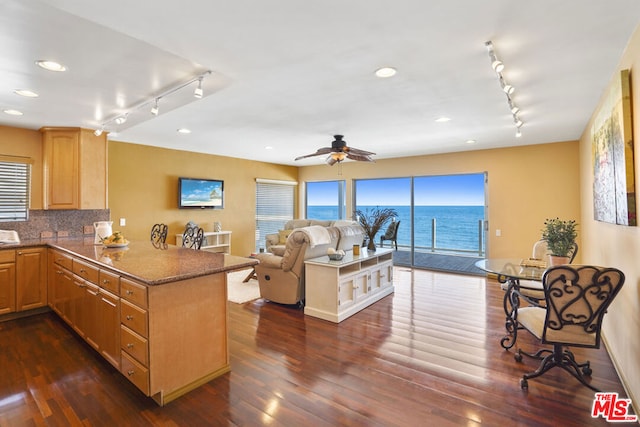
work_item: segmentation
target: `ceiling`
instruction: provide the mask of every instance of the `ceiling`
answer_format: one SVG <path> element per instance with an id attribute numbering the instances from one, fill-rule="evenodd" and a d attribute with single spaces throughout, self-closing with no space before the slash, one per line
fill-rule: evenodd
<path id="1" fill-rule="evenodd" d="M 78 126 L 96 129 L 104 125 L 114 140 L 291 165 L 324 164 L 324 155 L 297 161 L 293 159 L 330 145 L 334 134 L 344 134 L 348 145 L 376 153 L 375 159 L 535 144 L 579 139 L 604 90 L 617 71 L 618 62 L 640 18 L 640 1 L 544 0 L 521 2 L 510 0 L 395 0 L 328 0 L 309 2 L 294 0 L 187 0 L 179 1 L 156 0 L 2 0 L 0 4 L 0 111 L 13 108 L 24 113 L 19 117 L 0 112 L 0 125 L 37 129 L 43 126 Z M 521 108 L 522 136 L 517 139 L 515 123 L 484 44 L 491 39 L 498 57 L 506 64 L 502 75 L 515 89 L 512 99 Z M 39 59 L 55 60 L 67 66 L 66 72 L 47 72 L 34 65 Z M 192 97 L 198 81 L 177 89 L 205 72 L 202 99 Z M 373 72 L 384 65 L 397 68 L 397 75 L 378 79 Z M 13 93 L 17 89 L 31 89 L 41 96 L 26 99 Z M 161 95 L 158 117 L 149 113 L 155 98 Z M 119 127 L 112 119 L 129 111 L 129 120 Z M 191 134 L 178 134 L 178 128 L 190 128 Z M 440 124 L 436 119 L 445 116 L 452 120 Z"/>

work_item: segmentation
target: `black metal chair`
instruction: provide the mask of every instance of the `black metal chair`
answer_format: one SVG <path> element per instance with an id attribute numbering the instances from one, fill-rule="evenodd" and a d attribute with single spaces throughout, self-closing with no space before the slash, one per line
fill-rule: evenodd
<path id="1" fill-rule="evenodd" d="M 519 309 L 517 319 L 519 326 L 529 331 L 544 344 L 553 344 L 553 349 L 542 349 L 532 354 L 518 349 L 514 356 L 519 363 L 524 355 L 541 360 L 539 367 L 536 371 L 523 375 L 520 386 L 524 389 L 528 388 L 528 380 L 540 376 L 552 368 L 558 366 L 567 371 L 584 385 L 597 392 L 599 390 L 586 381 L 585 376 L 590 376 L 592 372 L 589 361 L 578 363 L 569 347 L 600 348 L 602 320 L 607 309 L 620 290 L 625 280 L 623 272 L 617 269 L 588 266 L 579 266 L 562 265 L 551 267 L 545 271 L 542 282 L 544 287 L 546 307 L 524 307 Z"/>
<path id="2" fill-rule="evenodd" d="M 152 225 L 150 240 L 154 245 L 158 245 L 165 244 L 168 233 L 168 225 L 161 223 Z"/>
<path id="3" fill-rule="evenodd" d="M 389 225 L 384 235 L 380 236 L 380 247 L 383 247 L 383 241 L 388 240 L 395 244 L 395 248 L 397 251 L 397 235 L 400 221 L 392 221 Z"/>
<path id="4" fill-rule="evenodd" d="M 197 226 L 190 226 L 188 225 L 183 233 L 182 238 L 182 246 L 190 249 L 200 250 L 204 239 L 204 233 L 203 229 Z"/>

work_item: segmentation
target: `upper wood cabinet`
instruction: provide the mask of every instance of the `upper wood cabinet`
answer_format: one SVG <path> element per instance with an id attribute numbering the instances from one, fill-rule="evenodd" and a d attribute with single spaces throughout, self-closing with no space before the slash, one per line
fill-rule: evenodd
<path id="1" fill-rule="evenodd" d="M 107 209 L 107 146 L 106 133 L 96 137 L 91 130 L 79 128 L 52 128 L 48 127 L 40 129 L 43 135 L 43 162 L 44 196 L 43 205 L 45 209 Z"/>

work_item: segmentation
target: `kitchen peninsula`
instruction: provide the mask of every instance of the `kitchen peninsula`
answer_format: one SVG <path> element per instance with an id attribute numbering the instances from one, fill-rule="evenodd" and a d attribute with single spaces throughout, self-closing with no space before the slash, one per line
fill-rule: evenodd
<path id="1" fill-rule="evenodd" d="M 127 247 L 109 248 L 94 244 L 92 239 L 61 239 L 48 242 L 48 305 L 90 345 L 144 393 L 163 405 L 212 379 L 229 371 L 226 272 L 253 266 L 257 261 L 253 259 L 188 249 L 172 245 L 155 246 L 149 241 L 132 241 Z"/>

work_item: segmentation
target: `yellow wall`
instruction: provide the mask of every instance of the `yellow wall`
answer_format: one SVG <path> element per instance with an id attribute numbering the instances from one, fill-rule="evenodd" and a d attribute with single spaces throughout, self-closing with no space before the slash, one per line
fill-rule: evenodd
<path id="1" fill-rule="evenodd" d="M 233 255 L 246 256 L 255 251 L 255 178 L 297 181 L 298 168 L 247 160 L 188 152 L 113 141 L 109 141 L 108 154 L 109 161 L 108 170 L 109 207 L 114 230 L 122 231 L 128 239 L 148 239 L 152 224 L 162 222 L 169 225 L 169 237 L 166 242 L 175 244 L 175 234 L 181 234 L 188 220 L 192 220 L 208 231 L 213 231 L 213 222 L 221 222 L 223 230 L 232 230 L 232 251 Z M 178 179 L 182 176 L 186 177 L 224 179 L 225 203 L 224 209 L 204 210 L 178 209 Z M 126 227 L 119 226 L 119 218 L 126 218 Z"/>
<path id="2" fill-rule="evenodd" d="M 640 321 L 640 226 L 622 226 L 595 221 L 593 217 L 593 172 L 591 148 L 591 128 L 593 121 L 593 116 L 580 139 L 580 172 L 582 207 L 583 262 L 592 264 L 618 267 L 626 274 L 626 281 L 619 295 L 610 308 L 604 322 L 605 337 L 608 350 L 637 410 L 640 398 Z M 640 138 L 640 86 L 638 82 L 640 78 L 640 27 L 632 37 L 611 80 L 611 84 L 618 78 L 620 69 L 630 69 L 634 128 L 633 133 L 635 157 L 636 195 L 640 181 L 640 154 L 638 150 Z M 593 115 L 602 104 L 601 100 Z"/>
<path id="3" fill-rule="evenodd" d="M 565 219 L 580 219 L 578 141 L 501 149 L 485 150 L 382 160 L 373 163 L 357 162 L 347 162 L 341 165 L 341 176 L 338 164 L 331 167 L 324 165 L 300 168 L 299 183 L 310 181 L 345 180 L 347 184 L 347 216 L 351 217 L 352 197 L 352 180 L 360 178 L 380 178 L 478 173 L 488 172 L 487 198 L 489 227 L 487 249 L 489 257 L 530 257 L 533 243 L 538 240 L 545 218 L 558 217 Z M 304 185 L 300 185 L 300 200 L 304 200 Z M 496 236 L 496 229 L 501 230 L 501 237 Z"/>
<path id="4" fill-rule="evenodd" d="M 42 209 L 43 205 L 43 177 L 42 170 L 43 166 L 42 147 L 42 134 L 38 131 L 4 126 L 0 126 L 0 154 L 12 156 L 26 157 L 33 160 L 32 169 L 31 195 L 30 206 L 31 209 Z"/>

